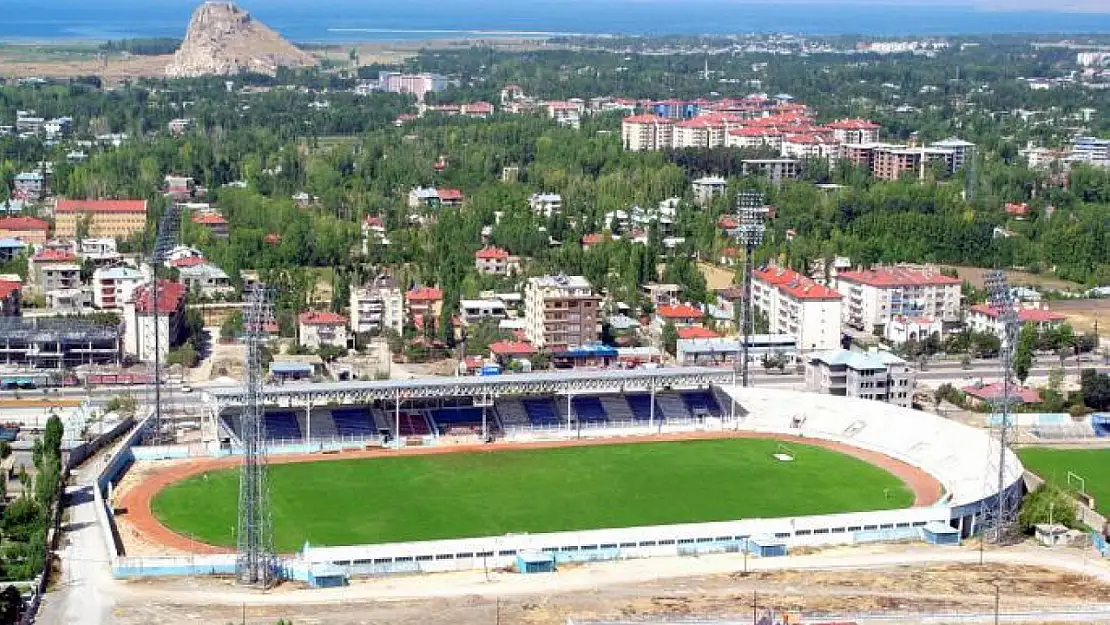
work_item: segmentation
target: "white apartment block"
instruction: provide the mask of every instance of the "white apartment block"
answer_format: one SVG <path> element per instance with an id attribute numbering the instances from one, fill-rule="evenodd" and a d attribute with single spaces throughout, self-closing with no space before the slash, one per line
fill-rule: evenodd
<path id="1" fill-rule="evenodd" d="M 130 300 L 135 287 L 144 282 L 146 278 L 142 271 L 129 267 L 115 267 L 113 268 L 102 268 L 95 270 L 92 277 L 93 295 L 93 307 L 102 310 L 122 310 L 124 302 Z"/>
<path id="2" fill-rule="evenodd" d="M 831 129 L 834 137 L 839 143 L 848 144 L 864 144 L 877 143 L 879 139 L 879 125 L 867 120 L 859 119 L 841 119 L 828 124 L 827 128 Z"/>
<path id="3" fill-rule="evenodd" d="M 886 351 L 858 352 L 836 349 L 812 354 L 806 364 L 806 380 L 807 390 L 819 393 L 881 401 L 904 407 L 911 407 L 914 384 L 914 372 L 904 360 Z"/>
<path id="4" fill-rule="evenodd" d="M 317 349 L 326 345 L 342 348 L 346 348 L 348 343 L 348 317 L 336 313 L 309 311 L 301 314 L 298 318 L 298 334 L 300 345 L 312 349 Z"/>
<path id="5" fill-rule="evenodd" d="M 650 114 L 626 117 L 622 122 L 622 145 L 626 151 L 650 151 L 668 149 L 674 147 L 675 124 L 673 120 Z"/>
<path id="6" fill-rule="evenodd" d="M 839 348 L 841 339 L 841 316 L 842 296 L 836 291 L 815 282 L 811 279 L 790 269 L 773 267 L 754 271 L 752 290 L 752 305 L 769 319 L 769 333 L 796 336 L 799 351 L 804 352 Z"/>
<path id="7" fill-rule="evenodd" d="M 692 148 L 706 148 L 723 147 L 727 145 L 728 133 L 732 130 L 741 128 L 742 120 L 738 117 L 732 115 L 715 113 L 700 116 L 679 122 L 674 126 L 673 147 L 677 149 Z"/>
<path id="8" fill-rule="evenodd" d="M 967 327 L 973 331 L 993 334 L 1001 339 L 1004 338 L 1004 327 L 998 310 L 988 304 L 980 304 L 971 307 L 966 320 Z M 1034 324 L 1039 332 L 1055 329 L 1064 324 L 1067 316 L 1036 306 L 1021 308 L 1017 311 L 1019 322 L 1023 325 L 1029 323 Z"/>
<path id="9" fill-rule="evenodd" d="M 351 290 L 350 301 L 350 314 L 351 328 L 354 333 L 364 333 L 377 334 L 386 329 L 391 329 L 398 334 L 402 334 L 405 316 L 403 296 L 398 284 L 392 277 L 380 276 L 368 284 Z"/>
<path id="10" fill-rule="evenodd" d="M 784 134 L 776 130 L 757 127 L 747 127 L 729 130 L 726 141 L 727 147 L 746 149 L 769 148 L 781 154 Z"/>
<path id="11" fill-rule="evenodd" d="M 581 276 L 559 275 L 529 278 L 525 290 L 524 314 L 526 338 L 537 348 L 546 348 L 553 352 L 565 351 L 596 343 L 599 337 L 599 319 L 601 298 L 596 294 L 588 280 Z"/>
<path id="12" fill-rule="evenodd" d="M 460 300 L 460 311 L 464 325 L 471 325 L 479 322 L 485 319 L 494 319 L 499 320 L 506 319 L 508 315 L 505 304 L 502 300 L 494 299 L 468 300 Z"/>
<path id="13" fill-rule="evenodd" d="M 548 218 L 563 211 L 563 201 L 561 195 L 550 193 L 538 193 L 530 196 L 529 201 L 530 208 L 534 214 Z"/>
<path id="14" fill-rule="evenodd" d="M 847 299 L 843 311 L 843 321 L 847 325 L 869 333 L 890 323 L 893 317 L 901 316 L 912 318 L 926 317 L 948 324 L 959 322 L 961 303 L 961 283 L 958 279 L 945 276 L 935 267 L 893 266 L 857 271 L 840 271 L 833 281 L 834 287 Z"/>
<path id="15" fill-rule="evenodd" d="M 839 158 L 840 144 L 834 140 L 818 134 L 794 134 L 784 136 L 780 152 L 782 157 L 801 160 L 812 159 L 818 159 L 835 160 Z"/>

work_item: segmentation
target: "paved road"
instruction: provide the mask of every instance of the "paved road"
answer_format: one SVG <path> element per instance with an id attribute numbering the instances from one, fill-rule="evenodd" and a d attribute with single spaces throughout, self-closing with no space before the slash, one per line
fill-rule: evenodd
<path id="1" fill-rule="evenodd" d="M 61 571 L 55 587 L 44 596 L 36 623 L 48 625 L 66 625 L 76 623 L 87 625 L 106 625 L 114 622 L 114 581 L 111 575 L 108 550 L 101 530 L 97 523 L 93 492 L 95 476 L 107 452 L 102 452 L 89 460 L 71 474 L 71 485 L 66 487 L 63 532 L 57 554 L 61 562 Z"/>

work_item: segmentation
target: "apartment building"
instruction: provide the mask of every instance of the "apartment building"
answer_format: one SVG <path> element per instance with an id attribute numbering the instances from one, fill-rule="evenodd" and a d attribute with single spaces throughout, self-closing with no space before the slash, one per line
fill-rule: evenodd
<path id="1" fill-rule="evenodd" d="M 377 277 L 368 284 L 351 290 L 350 314 L 352 331 L 357 334 L 379 334 L 386 329 L 390 329 L 400 335 L 403 331 L 405 314 L 402 293 L 396 280 L 390 276 L 384 275 Z"/>
<path id="2" fill-rule="evenodd" d="M 460 314 L 464 325 L 472 325 L 486 319 L 502 320 L 507 318 L 508 314 L 505 303 L 499 299 L 484 299 L 470 300 L 464 299 L 460 301 Z"/>
<path id="3" fill-rule="evenodd" d="M 811 354 L 806 363 L 806 384 L 809 391 L 818 393 L 880 401 L 904 407 L 911 407 L 914 384 L 914 373 L 906 361 L 886 351 L 858 352 L 839 349 Z"/>
<path id="4" fill-rule="evenodd" d="M 554 353 L 563 352 L 596 343 L 599 338 L 599 318 L 601 298 L 594 291 L 588 280 L 581 276 L 558 275 L 529 278 L 525 291 L 525 333 L 528 340 L 538 348 L 545 348 Z"/>
<path id="5" fill-rule="evenodd" d="M 49 237 L 49 223 L 43 220 L 25 216 L 0 218 L 0 238 L 6 238 L 17 239 L 28 245 L 44 245 Z"/>
<path id="6" fill-rule="evenodd" d="M 538 193 L 530 196 L 529 201 L 530 208 L 534 214 L 548 218 L 552 217 L 553 215 L 561 213 L 563 208 L 563 201 L 561 195 L 550 193 Z"/>
<path id="7" fill-rule="evenodd" d="M 729 130 L 727 136 L 726 143 L 728 147 L 747 149 L 767 148 L 781 154 L 784 137 L 784 132 L 773 129 L 758 127 L 744 127 Z"/>
<path id="8" fill-rule="evenodd" d="M 405 293 L 405 300 L 407 311 L 419 325 L 427 317 L 438 321 L 442 308 L 443 300 L 443 293 L 440 289 L 431 287 L 417 287 Z"/>
<path id="9" fill-rule="evenodd" d="M 966 319 L 967 327 L 973 331 L 990 333 L 1000 338 L 1004 338 L 1004 330 L 999 309 L 987 304 L 980 304 L 971 307 Z M 1066 316 L 1035 305 L 1034 306 L 1019 308 L 1017 314 L 1019 322 L 1023 325 L 1029 323 L 1034 324 L 1039 332 L 1056 329 L 1065 323 Z"/>
<path id="10" fill-rule="evenodd" d="M 869 144 L 878 142 L 880 126 L 868 120 L 858 119 L 841 119 L 825 125 L 831 130 L 836 141 L 842 144 Z"/>
<path id="11" fill-rule="evenodd" d="M 674 149 L 695 148 L 706 148 L 723 147 L 727 145 L 728 133 L 732 130 L 741 128 L 743 120 L 739 117 L 733 115 L 717 113 L 711 113 L 678 122 L 674 127 L 673 144 Z"/>
<path id="12" fill-rule="evenodd" d="M 953 137 L 933 143 L 928 147 L 947 152 L 951 152 L 951 169 L 953 172 L 964 168 L 974 156 L 974 152 L 976 148 L 975 144 L 964 140 Z"/>
<path id="13" fill-rule="evenodd" d="M 645 114 L 627 117 L 622 122 L 622 145 L 626 151 L 650 151 L 668 149 L 674 147 L 675 124 L 673 120 L 650 114 Z"/>
<path id="14" fill-rule="evenodd" d="M 345 349 L 348 344 L 348 318 L 340 313 L 309 311 L 300 314 L 298 318 L 298 335 L 300 345 L 310 349 L 318 349 L 323 346 L 330 346 Z"/>
<path id="15" fill-rule="evenodd" d="M 784 137 L 781 147 L 781 157 L 803 160 L 818 159 L 835 160 L 839 158 L 839 152 L 840 144 L 825 134 L 789 134 Z"/>
<path id="16" fill-rule="evenodd" d="M 206 262 L 179 267 L 179 280 L 189 292 L 199 294 L 209 298 L 220 295 L 234 293 L 235 289 L 227 273 L 217 266 Z"/>
<path id="17" fill-rule="evenodd" d="M 415 95 L 418 101 L 423 101 L 426 94 L 430 92 L 437 92 L 445 89 L 449 81 L 443 76 L 431 73 L 405 74 L 398 72 L 379 72 L 379 85 L 382 90 L 395 93 L 406 93 Z"/>
<path id="18" fill-rule="evenodd" d="M 124 302 L 131 299 L 133 290 L 146 279 L 144 275 L 140 270 L 129 267 L 114 267 L 112 268 L 102 268 L 95 270 L 92 277 L 93 297 L 93 307 L 102 310 L 122 310 Z"/>
<path id="19" fill-rule="evenodd" d="M 130 299 L 125 302 L 123 315 L 124 327 L 124 353 L 142 362 L 152 362 L 157 352 L 162 359 L 185 339 L 185 329 L 186 291 L 184 285 L 168 280 L 159 280 L 157 302 L 155 302 L 153 284 L 144 284 L 135 288 Z"/>
<path id="20" fill-rule="evenodd" d="M 768 318 L 770 333 L 790 335 L 796 337 L 799 350 L 803 352 L 831 349 L 840 346 L 842 297 L 840 293 L 790 269 L 771 267 L 753 271 L 752 305 Z"/>
<path id="21" fill-rule="evenodd" d="M 46 191 L 47 185 L 46 177 L 41 172 L 35 171 L 30 172 L 21 172 L 14 177 L 13 184 L 13 193 L 17 198 L 36 200 L 42 199 Z"/>
<path id="22" fill-rule="evenodd" d="M 728 183 L 726 179 L 718 176 L 707 176 L 694 180 L 691 184 L 692 189 L 696 203 L 702 206 L 710 204 L 714 198 L 725 194 L 728 187 Z"/>
<path id="23" fill-rule="evenodd" d="M 88 235 L 96 237 L 109 237 L 123 239 L 144 231 L 147 217 L 147 202 L 143 200 L 79 200 L 59 199 L 55 211 L 55 235 L 62 238 L 77 238 L 78 223 L 88 218 Z"/>
<path id="24" fill-rule="evenodd" d="M 925 317 L 937 320 L 944 324 L 954 324 L 960 320 L 960 313 L 962 289 L 960 280 L 942 274 L 937 267 L 891 266 L 855 271 L 839 271 L 833 280 L 833 286 L 847 299 L 843 310 L 843 324 L 869 333 L 884 329 L 895 317 L 918 318 Z"/>
<path id="25" fill-rule="evenodd" d="M 76 255 L 68 251 L 48 249 L 35 254 L 29 261 L 29 283 L 40 293 L 66 288 L 73 288 L 80 285 L 80 266 Z"/>
<path id="26" fill-rule="evenodd" d="M 519 258 L 511 256 L 506 250 L 496 247 L 487 247 L 474 253 L 476 269 L 479 273 L 502 276 L 507 276 L 519 271 Z"/>
<path id="27" fill-rule="evenodd" d="M 22 283 L 12 280 L 0 280 L 0 317 L 19 317 L 21 313 L 22 295 Z"/>

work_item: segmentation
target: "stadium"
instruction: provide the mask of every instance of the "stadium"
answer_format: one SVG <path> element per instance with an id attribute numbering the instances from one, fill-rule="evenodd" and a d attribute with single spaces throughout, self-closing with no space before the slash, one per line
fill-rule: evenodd
<path id="1" fill-rule="evenodd" d="M 466 378 L 280 385 L 264 389 L 275 538 L 287 576 L 311 582 L 324 574 L 343 577 L 521 566 L 521 558 L 541 556 L 553 564 L 736 551 L 769 557 L 804 547 L 912 540 L 947 544 L 976 533 L 999 495 L 999 446 L 988 433 L 927 413 L 855 398 L 736 386 L 731 370 L 685 368 L 590 372 L 559 372 Z M 238 386 L 205 391 L 202 443 L 156 446 L 138 445 L 149 420 L 128 437 L 102 470 L 96 495 L 101 526 L 111 540 L 113 573 L 118 577 L 232 573 L 240 418 L 246 391 Z M 1002 470 L 1004 498 L 1019 497 L 1023 488 L 1021 461 L 1007 450 Z"/>

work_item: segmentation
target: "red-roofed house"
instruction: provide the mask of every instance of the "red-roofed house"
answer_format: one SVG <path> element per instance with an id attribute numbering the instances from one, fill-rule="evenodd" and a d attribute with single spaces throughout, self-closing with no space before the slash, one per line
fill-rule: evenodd
<path id="1" fill-rule="evenodd" d="M 88 236 L 123 239 L 145 230 L 147 214 L 147 202 L 143 200 L 81 200 L 59 199 L 55 211 L 55 235 L 64 238 L 76 238 L 79 221 L 85 218 L 89 219 Z"/>
<path id="2" fill-rule="evenodd" d="M 318 349 L 322 346 L 328 345 L 345 349 L 348 344 L 348 320 L 346 316 L 330 312 L 307 311 L 298 316 L 298 330 L 299 344 L 310 349 Z"/>
<path id="3" fill-rule="evenodd" d="M 537 353 L 538 349 L 526 341 L 498 341 L 489 345 L 491 357 L 499 363 L 503 365 L 510 361 L 517 359 L 530 357 Z"/>
<path id="4" fill-rule="evenodd" d="M 488 117 L 494 113 L 494 108 L 492 104 L 488 102 L 480 101 L 475 103 L 463 104 L 461 107 L 461 113 L 467 116 L 479 118 L 484 118 Z"/>
<path id="5" fill-rule="evenodd" d="M 157 303 L 157 326 L 155 322 L 155 302 L 153 285 L 148 283 L 137 287 L 132 291 L 131 299 L 124 304 L 124 352 L 142 362 L 152 362 L 155 358 L 155 327 L 158 333 L 158 351 L 163 358 L 169 353 L 170 349 L 180 344 L 185 338 L 186 289 L 182 284 L 168 280 L 159 280 Z"/>
<path id="6" fill-rule="evenodd" d="M 0 238 L 11 238 L 18 239 L 29 245 L 40 245 L 45 244 L 49 237 L 49 223 L 43 220 L 31 217 L 7 217 L 0 219 Z"/>
<path id="7" fill-rule="evenodd" d="M 753 306 L 768 318 L 770 334 L 784 334 L 794 336 L 800 351 L 836 349 L 840 346 L 842 297 L 840 293 L 790 269 L 771 267 L 754 271 L 752 288 Z"/>
<path id="8" fill-rule="evenodd" d="M 0 280 L 0 317 L 16 317 L 20 316 L 21 306 L 22 284 L 18 282 Z"/>
<path id="9" fill-rule="evenodd" d="M 266 245 L 275 246 L 279 245 L 282 241 L 282 236 L 277 233 L 267 233 L 264 237 L 264 242 Z"/>
<path id="10" fill-rule="evenodd" d="M 793 158 L 801 160 L 810 159 L 825 159 L 834 160 L 839 158 L 839 143 L 827 135 L 812 133 L 800 133 L 796 134 L 787 134 L 782 141 L 781 155 L 786 158 Z"/>
<path id="11" fill-rule="evenodd" d="M 893 266 L 854 271 L 841 271 L 835 276 L 834 284 L 837 289 L 849 302 L 844 311 L 844 322 L 848 325 L 869 333 L 890 323 L 894 316 L 919 317 L 928 317 L 950 324 L 959 322 L 961 303 L 961 283 L 958 279 L 943 275 L 936 267 Z"/>
<path id="12" fill-rule="evenodd" d="M 453 188 L 442 188 L 437 190 L 439 201 L 442 206 L 460 206 L 466 198 L 461 190 Z"/>
<path id="13" fill-rule="evenodd" d="M 583 236 L 580 241 L 583 250 L 587 250 L 593 247 L 600 245 L 609 240 L 609 237 L 600 233 L 592 233 Z"/>
<path id="14" fill-rule="evenodd" d="M 1004 210 L 1007 215 L 1020 219 L 1026 218 L 1029 214 L 1030 209 L 1027 203 L 1005 203 Z"/>
<path id="15" fill-rule="evenodd" d="M 192 222 L 209 230 L 215 238 L 227 239 L 229 236 L 229 226 L 228 222 L 222 215 L 211 214 L 197 214 L 192 217 Z"/>
<path id="16" fill-rule="evenodd" d="M 30 258 L 29 269 L 29 283 L 39 293 L 77 288 L 81 285 L 80 274 L 81 267 L 77 255 L 68 250 L 44 249 Z"/>
<path id="17" fill-rule="evenodd" d="M 980 304 L 971 307 L 966 319 L 967 326 L 974 331 L 992 333 L 1001 339 L 1004 335 L 1004 331 L 1000 317 L 1000 311 L 988 304 Z M 1030 307 L 1018 309 L 1017 314 L 1020 324 L 1033 323 L 1040 332 L 1055 329 L 1064 324 L 1067 316 L 1043 308 Z"/>
<path id="18" fill-rule="evenodd" d="M 480 273 L 503 276 L 511 275 L 519 270 L 519 259 L 510 255 L 506 250 L 495 247 L 486 247 L 474 253 L 476 268 Z"/>
<path id="19" fill-rule="evenodd" d="M 710 329 L 698 326 L 682 327 L 678 329 L 678 339 L 705 339 L 720 338 L 719 334 Z"/>
<path id="20" fill-rule="evenodd" d="M 195 267 L 207 264 L 207 260 L 202 256 L 184 256 L 170 261 L 167 263 L 171 266 L 179 269 L 189 267 Z"/>
<path id="21" fill-rule="evenodd" d="M 773 127 L 753 126 L 748 125 L 742 128 L 733 128 L 728 131 L 726 142 L 728 147 L 755 149 L 756 148 L 767 147 L 781 152 L 784 133 Z"/>
<path id="22" fill-rule="evenodd" d="M 438 320 L 442 307 L 443 294 L 441 290 L 433 287 L 421 287 L 410 290 L 405 294 L 405 301 L 408 314 L 421 317 L 428 316 L 434 319 Z"/>
<path id="23" fill-rule="evenodd" d="M 671 322 L 680 327 L 685 327 L 695 325 L 700 323 L 705 314 L 704 312 L 692 306 L 684 304 L 675 305 L 661 306 L 656 309 L 656 322 L 661 328 L 666 322 Z"/>
<path id="24" fill-rule="evenodd" d="M 1006 395 L 1004 385 L 1000 382 L 989 384 L 977 384 L 965 387 L 960 390 L 971 400 L 972 405 L 993 404 L 1001 401 Z M 1039 403 L 1043 400 L 1035 389 L 1023 386 L 1011 385 L 1009 391 L 1010 403 L 1033 404 Z"/>
<path id="25" fill-rule="evenodd" d="M 674 147 L 675 124 L 673 120 L 650 114 L 627 116 L 622 122 L 622 145 L 626 151 L 651 151 L 667 149 Z"/>

